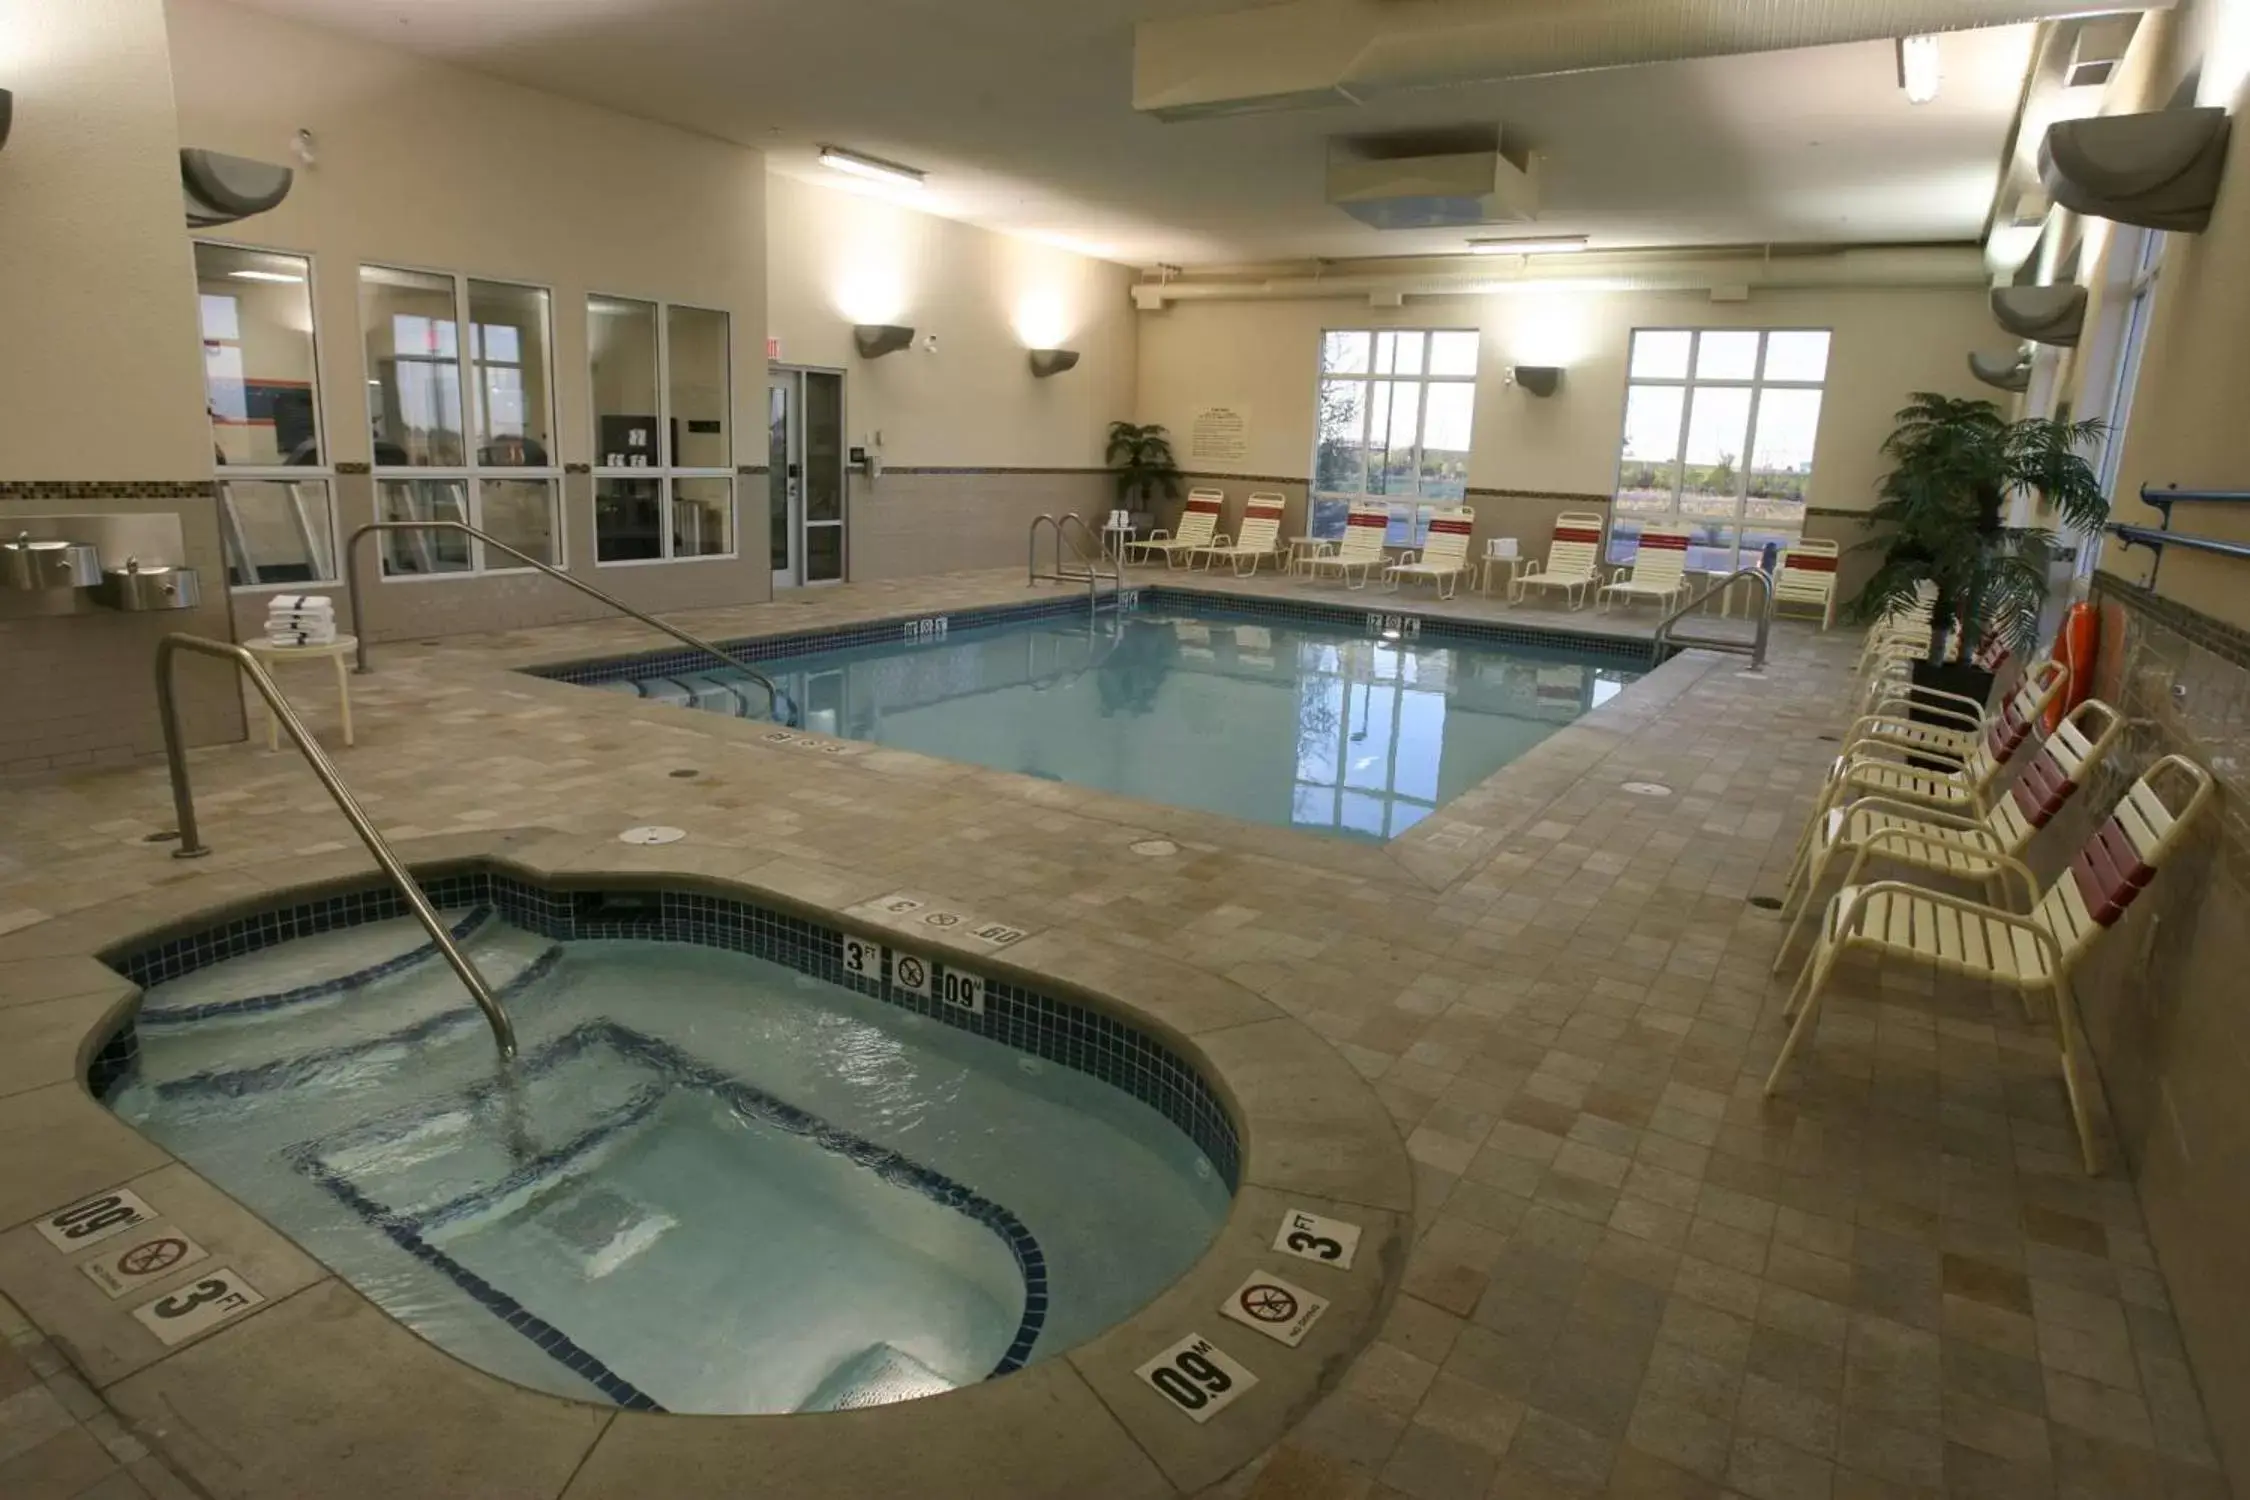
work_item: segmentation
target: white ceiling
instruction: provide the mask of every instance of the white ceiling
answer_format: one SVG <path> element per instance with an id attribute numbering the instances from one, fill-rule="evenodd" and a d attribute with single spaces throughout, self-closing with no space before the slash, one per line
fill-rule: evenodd
<path id="1" fill-rule="evenodd" d="M 1243 0 L 245 0 L 249 7 L 368 37 L 522 83 L 766 149 L 776 169 L 845 186 L 812 162 L 814 144 L 829 141 L 928 170 L 920 206 L 991 227 L 1056 239 L 1130 263 L 1205 263 L 1459 251 L 1460 232 L 1378 233 L 1324 203 L 1326 140 L 1333 134 L 1499 122 L 1507 142 L 1544 155 L 1540 223 L 1489 232 L 1588 233 L 1597 246 L 1972 240 L 1984 225 L 2034 32 L 2020 25 L 1943 36 L 1944 86 L 1935 103 L 1909 106 L 1898 86 L 1891 43 L 1874 42 L 1404 93 L 1372 105 L 1164 124 L 1130 107 L 1134 21 L 1238 8 Z"/>

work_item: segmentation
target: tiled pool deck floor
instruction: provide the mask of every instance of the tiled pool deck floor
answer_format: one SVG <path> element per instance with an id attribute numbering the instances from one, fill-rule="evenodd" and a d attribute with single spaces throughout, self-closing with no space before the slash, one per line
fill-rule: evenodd
<path id="1" fill-rule="evenodd" d="M 606 864 L 741 875 L 830 911 L 905 887 L 1038 931 L 1048 951 L 1142 949 L 1262 997 L 1324 1036 L 1379 1097 L 1414 1163 L 1416 1241 L 1377 1340 L 1326 1374 L 1332 1387 L 1264 1458 L 1208 1491 L 1226 1497 L 1641 1497 L 1863 1500 L 1902 1496 L 2225 1497 L 2129 1180 L 2080 1172 L 2050 1042 L 2010 997 L 1906 967 L 1850 969 L 1783 1098 L 1760 1099 L 1786 985 L 1767 976 L 1781 922 L 1747 898 L 1775 893 L 1841 714 L 1855 640 L 1784 625 L 1763 679 L 1723 655 L 1684 656 L 1390 847 L 1351 846 L 873 747 L 833 756 L 759 743 L 758 726 L 507 675 L 502 668 L 649 648 L 651 632 L 612 622 L 376 649 L 376 674 L 353 680 L 360 741 L 338 763 L 395 839 L 523 827 L 564 831 Z M 348 834 L 295 755 L 235 744 L 194 757 L 210 859 L 176 863 L 141 837 L 173 825 L 161 766 L 0 793 L 0 1227 L 64 1202 L 11 1118 L 30 1097 L 12 1064 L 56 1040 L 33 996 L 60 936 L 118 907 L 170 910 L 270 881 L 290 862 L 346 859 Z M 118 1385 L 87 1371 L 133 1433 L 214 1494 L 407 1494 L 408 1488 L 275 1487 L 291 1444 L 316 1455 L 376 1385 L 277 1395 L 260 1379 L 260 1326 L 312 1318 L 347 1342 L 382 1316 L 281 1244 L 256 1273 L 287 1296 Z M 510 1485 L 427 1494 L 722 1494 L 731 1472 L 700 1445 L 638 1451 L 629 1488 L 601 1464 L 602 1412 L 550 1421 Z M 1021 575 L 974 574 L 806 593 L 780 603 L 680 617 L 711 639 L 1023 599 Z M 0 1495 L 78 1493 L 16 1482 L 50 1447 L 10 1442 L 16 1402 L 0 1379 Z M 1129 1451 L 1108 1494 L 1173 1494 L 1180 1470 Z M 117 1126 L 114 1178 L 181 1170 Z M 636 853 L 612 842 L 618 829 L 652 821 L 688 828 L 686 842 Z M 236 1407 L 260 1414 L 262 1458 L 217 1431 Z M 1009 1491 L 964 1454 L 957 1492 L 991 1498 Z M 459 1434 L 392 1426 L 397 1442 L 458 1449 Z M 316 726 L 331 723 L 326 689 L 308 673 L 301 697 Z M 1615 630 L 1624 622 L 1532 610 L 1533 618 Z M 1671 796 L 1624 795 L 1624 782 L 1661 783 Z M 1178 845 L 1169 856 L 1131 852 L 1153 836 Z M 2 1231 L 0 1288 L 18 1263 Z"/>

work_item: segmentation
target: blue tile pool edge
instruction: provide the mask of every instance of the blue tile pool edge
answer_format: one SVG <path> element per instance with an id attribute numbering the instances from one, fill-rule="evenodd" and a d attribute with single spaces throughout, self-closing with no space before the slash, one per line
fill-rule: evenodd
<path id="1" fill-rule="evenodd" d="M 422 889 L 435 907 L 490 906 L 517 927 L 557 942 L 616 938 L 682 942 L 747 953 L 1096 1078 L 1156 1110 L 1194 1143 L 1232 1193 L 1240 1190 L 1240 1139 L 1232 1117 L 1203 1073 L 1150 1032 L 1106 1012 L 989 975 L 982 1015 L 895 987 L 889 971 L 870 977 L 845 971 L 842 928 L 738 898 L 667 888 L 659 880 L 555 890 L 471 862 L 422 876 Z M 125 945 L 102 955 L 109 966 L 143 989 L 194 970 L 285 941 L 408 914 L 398 891 L 370 880 L 331 893 L 185 930 L 140 947 Z M 96 1052 L 86 1068 L 85 1083 L 96 1098 L 106 1098 L 131 1069 L 138 1052 L 137 1021 L 129 1014 Z M 933 966 L 941 974 L 950 962 L 940 957 Z"/>
<path id="2" fill-rule="evenodd" d="M 1684 648 L 1668 642 L 1659 654 L 1649 638 L 1531 627 L 1419 612 L 1413 605 L 1384 594 L 1384 606 L 1208 592 L 1169 583 L 1125 590 L 1120 599 L 1126 611 L 1151 606 L 1189 606 L 1202 613 L 1349 627 L 1375 637 L 1394 630 L 1425 642 L 1536 648 L 1582 653 L 1650 668 Z M 1053 598 L 917 615 L 886 616 L 868 621 L 722 641 L 715 644 L 743 660 L 761 661 L 880 643 L 913 644 L 938 641 L 951 630 L 1085 614 L 1088 608 L 1083 597 L 1060 595 Z M 707 653 L 689 649 L 670 649 L 519 667 L 524 675 L 581 685 L 712 669 L 722 665 Z"/>

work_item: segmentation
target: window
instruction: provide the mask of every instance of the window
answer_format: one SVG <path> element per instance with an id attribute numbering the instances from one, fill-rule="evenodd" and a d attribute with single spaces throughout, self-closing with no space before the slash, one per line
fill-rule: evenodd
<path id="1" fill-rule="evenodd" d="M 590 373 L 595 422 L 595 527 L 597 563 L 622 563 L 733 556 L 736 550 L 731 436 L 730 325 L 726 312 L 595 295 L 588 300 Z"/>
<path id="2" fill-rule="evenodd" d="M 2166 238 L 2161 231 L 2143 230 L 2132 253 L 2128 302 L 2104 415 L 2108 427 L 2100 460 L 2099 475 L 2103 492 L 2115 505 L 2126 432 L 2149 329 Z M 2081 546 L 2081 571 L 2089 570 L 2100 539 L 2098 534 Z"/>
<path id="3" fill-rule="evenodd" d="M 360 296 L 368 371 L 369 418 L 379 516 L 390 521 L 461 521 L 540 561 L 559 566 L 559 466 L 554 459 L 550 367 L 551 294 L 544 288 L 408 269 L 364 265 L 360 272 Z M 468 575 L 521 569 L 517 560 L 461 533 L 383 533 L 382 552 L 386 577 Z"/>
<path id="4" fill-rule="evenodd" d="M 200 241 L 194 247 L 205 370 L 206 403 L 218 476 L 219 515 L 230 585 L 238 588 L 329 582 L 337 579 L 331 477 L 320 429 L 310 261 L 301 256 Z"/>
<path id="5" fill-rule="evenodd" d="M 1802 534 L 1831 336 L 1826 330 L 1726 330 L 1640 329 L 1632 335 L 1624 430 L 1609 545 L 1609 561 L 1622 562 L 1636 553 L 1642 526 L 1676 521 L 1694 528 L 1688 567 L 1714 573 L 1760 563 L 1767 548 L 1792 546 Z"/>
<path id="6" fill-rule="evenodd" d="M 1460 504 L 1465 497 L 1480 337 L 1475 330 L 1331 330 L 1324 333 L 1319 376 L 1311 533 L 1323 537 L 1341 537 L 1351 504 L 1362 499 L 1389 499 L 1393 511 L 1385 544 L 1397 547 L 1421 546 L 1433 511 Z"/>

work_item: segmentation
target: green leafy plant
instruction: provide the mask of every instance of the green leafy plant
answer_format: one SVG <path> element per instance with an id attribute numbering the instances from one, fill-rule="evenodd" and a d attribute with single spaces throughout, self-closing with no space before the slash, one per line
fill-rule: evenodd
<path id="1" fill-rule="evenodd" d="M 2088 532 L 2105 522 L 2110 508 L 2086 452 L 2097 447 L 2106 427 L 2099 420 L 2007 419 L 1993 402 L 1918 392 L 1901 412 L 1883 450 L 1895 465 L 1882 481 L 1869 520 L 1883 531 L 1854 550 L 1880 550 L 1883 561 L 1850 607 L 1857 618 L 1870 621 L 1911 602 L 1924 585 L 1934 586 L 1937 595 L 1929 660 L 1964 659 L 1989 634 L 2022 654 L 2034 646 L 2047 591 L 2053 537 L 2047 528 L 2006 525 L 2009 502 L 2019 495 L 2034 494 L 2064 526 Z"/>
<path id="2" fill-rule="evenodd" d="M 1182 476 L 1176 464 L 1166 429 L 1158 424 L 1137 424 L 1115 420 L 1108 429 L 1106 461 L 1114 471 L 1120 505 L 1131 510 L 1150 510 L 1155 497 L 1174 499 L 1180 495 Z"/>

